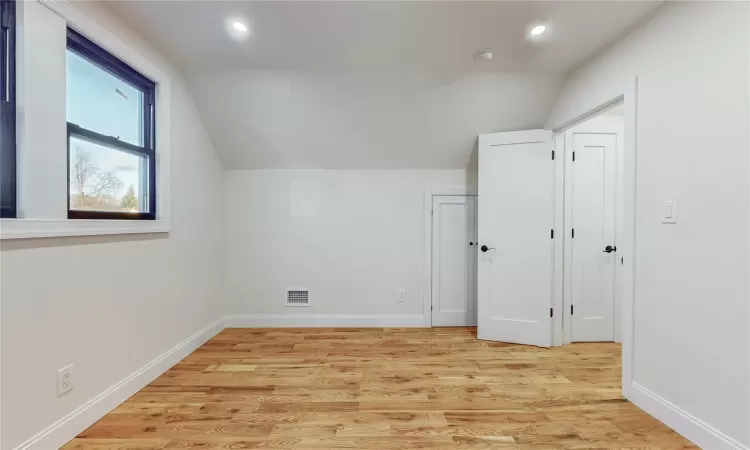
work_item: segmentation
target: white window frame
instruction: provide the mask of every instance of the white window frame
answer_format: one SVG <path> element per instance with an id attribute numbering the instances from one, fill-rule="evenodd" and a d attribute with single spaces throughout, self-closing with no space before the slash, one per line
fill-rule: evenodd
<path id="1" fill-rule="evenodd" d="M 156 220 L 135 221 L 131 220 L 96 220 L 57 218 L 45 218 L 23 217 L 23 198 L 19 203 L 19 217 L 14 219 L 0 219 L 0 239 L 46 238 L 51 237 L 149 233 L 164 233 L 170 231 L 170 192 L 171 78 L 155 64 L 68 1 L 58 0 L 35 0 L 65 20 L 68 25 L 156 83 L 155 103 L 156 117 L 156 163 L 157 203 Z M 21 126 L 17 128 L 19 146 L 17 151 L 20 160 L 25 149 L 23 143 L 27 141 L 26 134 L 31 132 L 30 127 Z M 23 191 L 23 177 L 19 174 L 17 191 Z M 26 96 L 26 91 L 18 90 L 18 97 Z M 23 98 L 19 98 L 19 103 L 23 102 Z M 63 204 L 61 210 L 67 209 Z"/>

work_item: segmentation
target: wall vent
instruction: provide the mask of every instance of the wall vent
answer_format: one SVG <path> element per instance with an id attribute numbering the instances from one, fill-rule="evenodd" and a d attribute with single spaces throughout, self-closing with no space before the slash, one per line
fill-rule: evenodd
<path id="1" fill-rule="evenodd" d="M 307 289 L 299 288 L 288 288 L 286 291 L 286 306 L 309 306 L 310 302 L 309 296 L 309 292 Z"/>

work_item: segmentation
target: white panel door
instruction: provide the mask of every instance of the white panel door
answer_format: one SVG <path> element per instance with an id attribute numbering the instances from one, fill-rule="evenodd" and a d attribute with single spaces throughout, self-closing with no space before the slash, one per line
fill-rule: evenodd
<path id="1" fill-rule="evenodd" d="M 481 135 L 479 139 L 478 214 L 478 238 L 480 249 L 478 253 L 478 338 L 548 347 L 551 343 L 551 316 L 553 272 L 553 241 L 551 237 L 554 214 L 554 167 L 552 156 L 554 145 L 552 131 L 542 130 L 523 131 Z"/>
<path id="2" fill-rule="evenodd" d="M 571 240 L 572 262 L 571 274 L 572 282 L 572 319 L 571 340 L 575 342 L 590 341 L 614 341 L 614 278 L 616 258 L 615 231 L 615 213 L 617 134 L 594 134 L 574 133 L 572 137 L 572 148 L 574 152 L 572 160 L 572 220 L 573 236 Z"/>
<path id="3" fill-rule="evenodd" d="M 476 196 L 433 196 L 432 237 L 432 326 L 476 326 L 476 278 L 475 274 L 476 258 Z"/>

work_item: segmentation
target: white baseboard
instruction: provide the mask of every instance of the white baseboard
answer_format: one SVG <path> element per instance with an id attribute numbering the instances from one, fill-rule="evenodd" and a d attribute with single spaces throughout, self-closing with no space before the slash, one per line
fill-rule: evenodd
<path id="1" fill-rule="evenodd" d="M 47 450 L 61 447 L 112 410 L 216 335 L 225 328 L 254 327 L 430 327 L 430 322 L 420 315 L 265 315 L 230 315 L 222 317 L 183 341 L 131 375 L 114 385 L 18 446 L 13 450 Z"/>
<path id="2" fill-rule="evenodd" d="M 297 327 L 304 328 L 327 327 L 430 327 L 429 318 L 419 315 L 326 315 L 320 314 L 298 315 L 268 314 L 238 314 L 224 316 L 180 343 L 137 371 L 100 394 L 19 446 L 14 450 L 44 450 L 59 448 L 87 428 L 224 329 L 230 328 Z M 750 450 L 734 439 L 729 437 L 697 418 L 683 411 L 673 404 L 635 382 L 623 391 L 626 397 L 636 405 L 702 448 L 714 450 Z"/>
<path id="3" fill-rule="evenodd" d="M 224 316 L 224 323 L 227 328 L 253 328 L 276 327 L 296 327 L 305 328 L 328 327 L 358 327 L 369 328 L 392 327 L 430 327 L 430 321 L 421 315 L 338 315 L 316 314 L 239 314 Z"/>
<path id="4" fill-rule="evenodd" d="M 19 446 L 14 450 L 43 450 L 58 449 L 148 384 L 221 331 L 224 327 L 222 317 L 155 359 L 148 364 L 100 394 Z"/>
<path id="5" fill-rule="evenodd" d="M 684 411 L 665 399 L 655 394 L 637 383 L 633 381 L 632 389 L 628 389 L 625 395 L 631 402 L 674 430 L 701 448 L 709 450 L 748 450 L 748 448 L 732 438 L 722 433 L 699 419 Z"/>

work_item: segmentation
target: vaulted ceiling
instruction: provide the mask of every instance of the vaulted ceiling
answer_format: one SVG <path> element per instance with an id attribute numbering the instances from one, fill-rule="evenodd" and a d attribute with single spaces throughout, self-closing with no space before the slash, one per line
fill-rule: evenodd
<path id="1" fill-rule="evenodd" d="M 227 169 L 275 168 L 440 169 L 465 168 L 470 159 L 478 133 L 541 127 L 551 110 L 564 74 L 607 45 L 658 6 L 658 2 L 611 1 L 497 2 L 443 1 L 286 2 L 152 0 L 147 2 L 119 1 L 108 2 L 111 8 L 181 68 L 208 130 Z M 224 23 L 228 17 L 247 17 L 253 32 L 248 40 L 235 41 L 225 32 Z M 545 22 L 549 31 L 538 39 L 528 39 L 529 25 Z M 474 54 L 485 47 L 494 50 L 493 61 L 475 61 Z"/>

